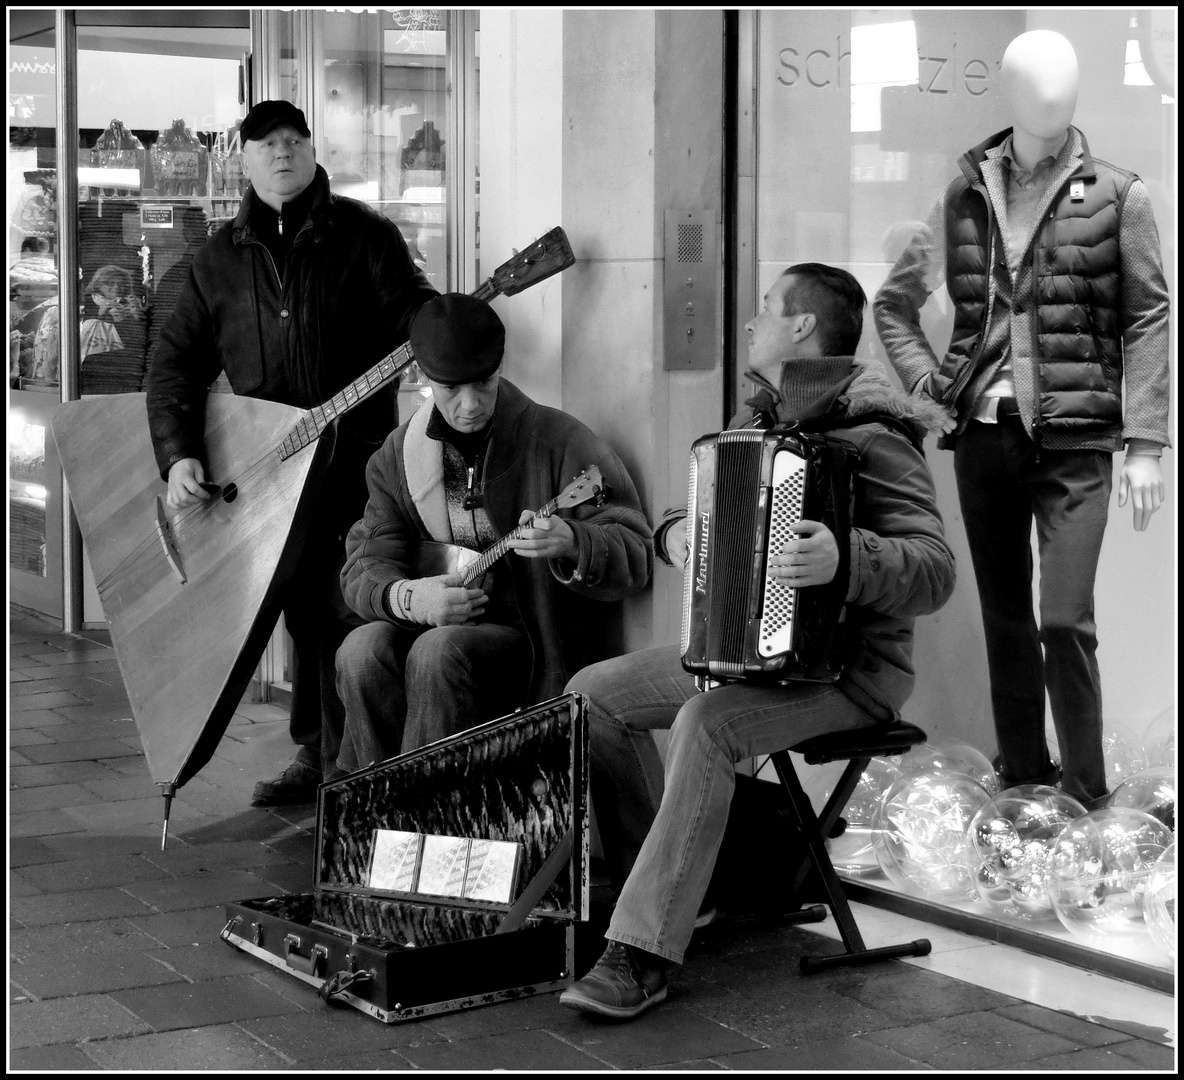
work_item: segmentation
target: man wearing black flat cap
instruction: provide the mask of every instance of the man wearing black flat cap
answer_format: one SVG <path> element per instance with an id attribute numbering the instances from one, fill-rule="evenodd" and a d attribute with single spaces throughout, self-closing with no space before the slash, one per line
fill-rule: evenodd
<path id="1" fill-rule="evenodd" d="M 396 225 L 361 202 L 332 194 L 325 170 L 317 164 L 304 112 L 285 100 L 255 104 L 240 125 L 244 165 L 250 185 L 235 219 L 217 231 L 198 252 L 150 362 L 147 383 L 148 419 L 158 465 L 169 486 L 168 505 L 178 508 L 211 498 L 202 486 L 205 476 L 204 407 L 209 386 L 224 372 L 234 392 L 309 409 L 324 402 L 404 343 L 413 312 L 436 292 L 415 265 Z M 296 759 L 278 777 L 255 785 L 254 806 L 313 803 L 325 763 L 334 762 L 344 718 L 335 687 L 335 648 L 358 621 L 341 598 L 338 574 L 344 555 L 344 535 L 366 506 L 365 464 L 397 423 L 396 387 L 391 384 L 341 418 L 332 461 L 282 610 L 296 652 L 289 734 L 298 747 Z"/>
<path id="2" fill-rule="evenodd" d="M 461 294 L 444 294 L 422 306 L 411 324 L 410 343 L 433 398 L 391 435 L 366 468 L 369 502 L 348 536 L 341 584 L 346 601 L 368 623 L 350 633 L 337 654 L 338 689 L 346 708 L 346 727 L 337 765 L 348 772 L 560 693 L 568 676 L 593 657 L 609 655 L 606 633 L 614 602 L 646 587 L 652 570 L 652 537 L 633 482 L 613 450 L 577 419 L 531 400 L 500 374 L 505 336 L 501 320 L 486 302 Z M 520 525 L 525 527 L 482 587 L 463 587 L 460 574 L 424 574 L 417 567 L 426 541 L 484 550 Z M 532 516 L 589 466 L 598 466 L 611 493 L 602 506 L 587 502 L 549 517 Z"/>

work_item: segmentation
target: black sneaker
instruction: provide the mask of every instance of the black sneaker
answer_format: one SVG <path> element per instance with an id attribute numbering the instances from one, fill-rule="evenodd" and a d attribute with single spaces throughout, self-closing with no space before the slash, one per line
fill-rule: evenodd
<path id="1" fill-rule="evenodd" d="M 604 953 L 589 973 L 560 994 L 560 1003 L 576 1009 L 618 1019 L 631 1019 L 667 997 L 667 977 L 664 963 L 641 950 L 610 940 Z"/>
<path id="2" fill-rule="evenodd" d="M 303 761 L 298 757 L 278 776 L 270 780 L 258 782 L 254 788 L 252 806 L 259 807 L 299 805 L 316 802 L 318 789 L 323 780 L 321 770 Z"/>

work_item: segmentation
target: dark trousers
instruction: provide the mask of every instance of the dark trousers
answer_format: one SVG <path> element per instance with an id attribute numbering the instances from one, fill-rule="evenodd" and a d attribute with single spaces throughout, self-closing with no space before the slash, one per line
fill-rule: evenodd
<path id="1" fill-rule="evenodd" d="M 1094 605 L 1095 578 L 1112 488 L 1112 459 L 1109 451 L 1036 449 L 1017 416 L 1001 414 L 996 425 L 971 421 L 955 446 L 955 474 L 982 610 L 996 734 L 1005 784 L 1048 783 L 1057 779 L 1045 738 L 1045 696 L 1047 692 L 1061 754 L 1061 789 L 1088 806 L 1108 793 L 1102 746 L 1102 709 Z M 1040 567 L 1039 628 L 1033 610 L 1031 528 L 1035 520 Z"/>
<path id="2" fill-rule="evenodd" d="M 337 653 L 338 690 L 345 709 L 345 734 L 340 743 L 337 767 L 348 773 L 503 715 L 527 703 L 533 652 L 523 630 L 493 623 L 411 629 L 385 622 L 370 622 L 351 632 Z"/>
<path id="3" fill-rule="evenodd" d="M 344 728 L 345 711 L 336 687 L 336 652 L 347 635 L 364 622 L 347 605 L 341 593 L 340 571 L 344 561 L 344 537 L 314 528 L 304 546 L 296 572 L 285 591 L 283 610 L 286 630 L 292 638 L 294 658 L 289 726 L 290 735 L 305 763 L 325 769 L 336 761 Z"/>
<path id="4" fill-rule="evenodd" d="M 344 730 L 345 710 L 336 688 L 336 652 L 347 635 L 365 622 L 344 602 L 339 575 L 345 559 L 345 536 L 364 511 L 368 495 L 364 478 L 366 464 L 375 447 L 343 431 L 339 431 L 332 461 L 322 482 L 296 569 L 283 594 L 282 605 L 286 629 L 293 641 L 294 661 L 289 727 L 291 739 L 299 748 L 298 759 L 325 771 L 335 764 Z"/>

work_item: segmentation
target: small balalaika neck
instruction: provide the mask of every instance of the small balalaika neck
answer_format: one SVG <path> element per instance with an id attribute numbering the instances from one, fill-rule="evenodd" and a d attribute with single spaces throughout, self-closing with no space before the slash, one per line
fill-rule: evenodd
<path id="1" fill-rule="evenodd" d="M 477 559 L 463 567 L 462 576 L 462 583 L 466 587 L 486 573 L 507 551 L 512 540 L 519 538 L 524 530 L 531 527 L 535 518 L 552 516 L 558 508 L 560 501 L 556 498 L 549 501 L 545 506 L 534 512 L 530 521 L 518 526 L 486 549 Z"/>
<path id="2" fill-rule="evenodd" d="M 278 448 L 280 460 L 285 460 L 315 441 L 332 422 L 371 396 L 402 373 L 415 359 L 409 343 L 405 343 L 325 402 L 311 409 L 290 431 Z M 476 299 L 488 300 L 499 294 L 492 278 L 484 283 L 472 294 Z"/>

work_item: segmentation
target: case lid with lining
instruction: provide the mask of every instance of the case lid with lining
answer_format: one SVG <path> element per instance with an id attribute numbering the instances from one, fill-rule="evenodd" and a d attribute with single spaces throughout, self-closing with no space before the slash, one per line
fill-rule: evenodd
<path id="1" fill-rule="evenodd" d="M 373 834 L 379 829 L 516 842 L 522 845 L 519 897 L 526 894 L 531 916 L 571 920 L 588 918 L 588 784 L 585 700 L 571 693 L 490 722 L 323 785 L 318 798 L 315 888 L 319 909 L 330 910 L 366 897 L 382 902 L 404 900 L 482 911 L 497 920 L 515 904 L 374 890 L 367 887 Z M 536 897 L 538 890 L 553 872 L 554 876 Z M 565 842 L 570 845 L 570 855 L 563 859 Z M 554 874 L 557 858 L 564 861 Z"/>

